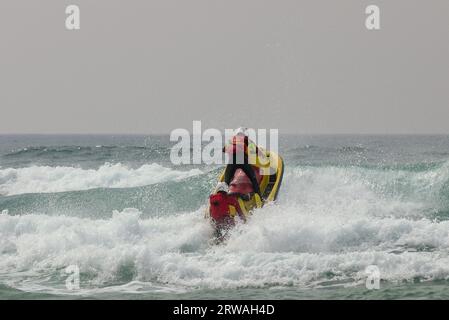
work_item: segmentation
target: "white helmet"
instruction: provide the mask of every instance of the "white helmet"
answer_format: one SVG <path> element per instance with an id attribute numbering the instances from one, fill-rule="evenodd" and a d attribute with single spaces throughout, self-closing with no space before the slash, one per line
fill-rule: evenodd
<path id="1" fill-rule="evenodd" d="M 216 187 L 216 193 L 221 192 L 223 192 L 228 193 L 229 191 L 229 187 L 227 183 L 225 182 L 219 182 Z"/>
<path id="2" fill-rule="evenodd" d="M 247 132 L 248 128 L 246 127 L 240 127 L 234 131 L 235 135 L 242 135 L 246 136 L 248 135 Z"/>

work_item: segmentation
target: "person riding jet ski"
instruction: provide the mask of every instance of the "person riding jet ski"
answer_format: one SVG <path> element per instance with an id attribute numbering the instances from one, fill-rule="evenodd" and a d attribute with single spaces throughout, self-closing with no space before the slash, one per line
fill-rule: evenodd
<path id="1" fill-rule="evenodd" d="M 226 167 L 224 174 L 224 182 L 229 185 L 234 177 L 235 174 L 238 169 L 242 170 L 250 180 L 255 194 L 256 194 L 256 201 L 259 208 L 262 203 L 262 195 L 260 189 L 259 183 L 256 176 L 255 170 L 259 170 L 262 166 L 260 159 L 264 156 L 264 151 L 260 148 L 248 137 L 247 128 L 242 127 L 237 129 L 235 134 L 232 138 L 230 143 L 223 148 L 223 152 L 229 155 L 231 162 Z"/>
<path id="2" fill-rule="evenodd" d="M 219 243 L 226 238 L 228 230 L 239 220 L 238 217 L 245 222 L 256 208 L 260 208 L 265 204 L 276 200 L 282 181 L 284 169 L 284 163 L 282 157 L 278 155 L 275 150 L 265 150 L 256 144 L 249 138 L 247 129 L 243 128 L 239 128 L 231 139 L 230 143 L 223 148 L 223 152 L 228 156 L 228 163 L 218 178 L 218 184 L 209 196 L 209 204 L 205 212 L 205 218 L 209 218 L 214 230 L 215 238 Z"/>

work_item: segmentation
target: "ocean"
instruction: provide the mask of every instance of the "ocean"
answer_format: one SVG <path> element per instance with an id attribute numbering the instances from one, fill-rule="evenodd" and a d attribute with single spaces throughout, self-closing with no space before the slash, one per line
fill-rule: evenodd
<path id="1" fill-rule="evenodd" d="M 209 194 L 221 170 L 221 166 L 193 165 L 174 166 L 169 159 L 171 144 L 167 136 L 121 135 L 0 135 L 0 299 L 429 299 L 449 299 L 449 136 L 377 135 L 280 135 L 279 150 L 285 161 L 285 174 L 277 202 L 256 210 L 248 222 L 238 224 L 224 243 L 216 245 L 211 241 L 213 230 L 203 216 Z M 72 273 L 67 272 L 70 265 L 79 271 L 79 281 L 74 288 L 67 285 Z M 378 271 L 378 289 L 366 285 L 373 267 Z"/>

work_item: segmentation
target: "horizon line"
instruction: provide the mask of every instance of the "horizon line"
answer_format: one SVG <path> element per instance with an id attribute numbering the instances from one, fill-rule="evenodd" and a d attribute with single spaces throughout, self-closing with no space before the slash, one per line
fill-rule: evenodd
<path id="1" fill-rule="evenodd" d="M 50 136 L 77 135 L 95 135 L 102 136 L 110 135 L 133 136 L 142 136 L 146 135 L 161 136 L 169 136 L 171 132 L 156 132 L 148 133 L 150 132 L 134 133 L 106 132 L 50 132 L 46 133 L 26 132 L 0 132 L 0 136 L 12 136 L 14 135 L 18 136 L 23 135 L 46 135 Z M 348 135 L 373 136 L 387 136 L 410 135 L 421 136 L 438 135 L 449 135 L 449 132 L 421 132 L 417 133 L 407 132 L 393 132 L 389 133 L 373 132 L 364 133 L 354 132 L 342 132 L 338 133 L 320 132 L 280 132 L 279 135 L 318 135 L 329 136 L 333 135 L 338 136 Z"/>

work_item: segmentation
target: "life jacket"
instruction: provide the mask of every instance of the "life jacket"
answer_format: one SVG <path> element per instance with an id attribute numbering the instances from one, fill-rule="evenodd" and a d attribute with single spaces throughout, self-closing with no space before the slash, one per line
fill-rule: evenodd
<path id="1" fill-rule="evenodd" d="M 223 192 L 219 192 L 211 195 L 209 199 L 210 203 L 210 214 L 213 219 L 218 222 L 231 222 L 233 223 L 235 215 L 238 214 L 242 219 L 246 220 L 247 211 L 242 200 L 238 196 L 234 195 L 230 195 Z"/>

